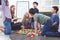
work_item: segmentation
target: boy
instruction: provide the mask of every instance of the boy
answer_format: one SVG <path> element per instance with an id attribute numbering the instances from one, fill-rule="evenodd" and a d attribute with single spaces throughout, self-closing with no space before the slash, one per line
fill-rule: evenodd
<path id="1" fill-rule="evenodd" d="M 54 6 L 53 5 L 51 12 L 52 14 L 49 20 L 50 21 L 47 21 L 44 25 L 43 29 L 42 30 L 42 35 L 51 36 L 57 36 L 58 37 L 59 36 L 60 38 L 60 33 L 58 32 L 59 22 L 59 16 L 57 15 L 58 9 L 59 11 L 58 7 Z M 50 25 L 50 26 L 49 27 L 49 25 Z"/>
<path id="2" fill-rule="evenodd" d="M 38 7 L 37 9 L 38 3 L 37 2 L 33 2 L 33 9 L 35 10 L 35 14 L 38 14 L 39 12 Z M 35 19 L 31 18 L 32 21 L 31 26 L 33 30 L 34 28 L 34 20 Z"/>
<path id="3" fill-rule="evenodd" d="M 47 33 L 47 32 L 49 32 L 49 31 L 54 31 L 51 33 L 52 35 L 51 36 L 56 32 L 58 31 L 58 25 L 59 25 L 59 18 L 56 13 L 58 12 L 58 7 L 54 6 L 52 7 L 54 9 L 50 12 L 53 13 L 51 17 L 48 17 L 48 16 L 42 14 L 36 14 L 34 15 L 34 28 L 35 28 L 35 32 L 37 34 L 37 28 L 36 28 L 38 23 L 40 23 L 40 25 L 42 24 L 44 24 L 44 26 L 42 30 L 42 35 L 44 35 L 45 33 L 47 33 L 46 35 L 49 35 L 49 33 Z M 51 29 L 51 26 L 54 30 Z M 38 29 L 41 30 L 41 28 Z M 53 26 L 55 26 L 53 27 Z M 41 27 L 41 26 L 40 26 Z M 56 28 L 56 29 L 55 29 Z M 47 32 L 46 32 L 47 31 Z M 54 33 L 53 33 L 54 32 Z M 53 33 L 53 34 L 52 33 Z"/>
<path id="4" fill-rule="evenodd" d="M 42 14 L 36 14 L 34 15 L 34 29 L 36 34 L 38 35 L 38 31 L 40 31 L 41 34 L 41 24 L 44 24 L 47 20 L 51 18 L 45 15 Z M 39 23 L 40 24 L 39 26 L 40 26 L 39 29 L 37 28 Z M 38 29 L 38 30 L 37 30 Z"/>
<path id="5" fill-rule="evenodd" d="M 39 13 L 38 7 L 37 9 L 38 3 L 37 2 L 33 2 L 33 6 L 35 11 L 35 13 Z"/>

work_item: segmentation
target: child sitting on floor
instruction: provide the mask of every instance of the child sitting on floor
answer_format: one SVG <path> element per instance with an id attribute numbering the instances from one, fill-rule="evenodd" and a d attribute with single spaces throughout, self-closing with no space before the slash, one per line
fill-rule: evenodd
<path id="1" fill-rule="evenodd" d="M 52 13 L 52 16 L 51 17 L 48 17 L 49 16 L 43 15 L 43 14 L 36 14 L 34 15 L 34 28 L 35 28 L 35 35 L 39 35 L 37 34 L 37 24 L 40 23 L 40 25 L 42 24 L 44 24 L 43 28 L 42 28 L 42 33 L 41 33 L 42 35 L 47 35 L 47 36 L 60 36 L 60 33 L 58 32 L 58 27 L 59 27 L 59 17 L 58 17 L 57 12 L 58 12 L 58 7 L 54 6 L 52 7 L 51 13 Z M 41 27 L 41 26 L 40 26 Z M 40 29 L 41 29 L 41 28 Z"/>
<path id="2" fill-rule="evenodd" d="M 44 26 L 43 27 L 41 35 L 42 34 L 43 35 L 56 37 L 60 37 L 60 33 L 58 32 L 59 24 L 59 15 L 58 17 L 57 13 L 59 9 L 57 6 L 53 6 L 51 12 L 52 14 L 49 20 L 45 22 Z"/>
<path id="3" fill-rule="evenodd" d="M 32 7 L 29 11 L 29 13 L 26 13 L 23 18 L 22 21 L 22 25 L 23 23 L 24 28 L 33 28 L 31 27 L 32 23 L 32 18 L 35 13 L 34 9 Z"/>

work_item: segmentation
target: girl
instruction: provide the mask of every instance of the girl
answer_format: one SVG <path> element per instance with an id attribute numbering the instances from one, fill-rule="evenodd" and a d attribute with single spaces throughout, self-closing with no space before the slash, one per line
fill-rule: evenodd
<path id="1" fill-rule="evenodd" d="M 22 21 L 23 26 L 26 26 L 23 28 L 31 28 L 31 18 L 28 16 L 31 14 L 27 13 L 26 13 L 23 18 Z"/>

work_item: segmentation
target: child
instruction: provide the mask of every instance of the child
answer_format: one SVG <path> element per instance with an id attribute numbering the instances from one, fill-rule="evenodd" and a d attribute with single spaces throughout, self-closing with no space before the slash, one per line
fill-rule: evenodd
<path id="1" fill-rule="evenodd" d="M 57 6 L 53 6 L 51 11 L 52 15 L 49 20 L 45 23 L 43 28 L 42 31 L 42 35 L 51 36 L 60 37 L 60 33 L 58 32 L 59 24 L 59 16 L 57 14 L 58 10 L 59 10 Z"/>
<path id="2" fill-rule="evenodd" d="M 30 28 L 30 25 L 31 21 L 29 17 L 29 15 L 30 14 L 26 13 L 23 18 L 22 21 L 22 26 L 20 26 L 24 29 L 27 28 Z"/>
<path id="3" fill-rule="evenodd" d="M 4 9 L 3 12 L 3 21 L 5 29 L 4 32 L 6 34 L 11 34 L 11 15 L 9 7 L 9 3 L 8 0 L 6 0 L 5 3 Z M 2 5 L 3 5 L 3 4 L 2 3 Z"/>
<path id="4" fill-rule="evenodd" d="M 12 18 L 11 25 L 11 30 L 17 31 L 20 30 L 21 26 L 21 23 L 20 22 L 16 23 L 13 23 L 19 19 L 15 16 L 15 5 L 11 5 L 10 10 Z"/>
<path id="5" fill-rule="evenodd" d="M 17 21 L 17 17 L 15 15 L 15 6 L 13 4 L 10 8 L 10 10 L 12 18 L 11 21 L 12 19 L 11 24 L 11 30 L 16 31 L 20 30 L 21 27 L 19 26 L 23 25 L 19 22 L 17 23 L 14 23 L 14 21 Z M 0 30 L 3 31 L 6 29 L 4 27 L 0 27 Z"/>
<path id="6" fill-rule="evenodd" d="M 37 34 L 37 25 L 38 25 L 38 23 L 40 23 L 40 25 L 42 24 L 44 24 L 44 26 L 42 30 L 42 33 L 43 35 L 46 34 L 46 35 L 50 35 L 53 36 L 54 33 L 55 33 L 55 35 L 57 34 L 55 32 L 57 32 L 58 31 L 59 19 L 58 15 L 56 14 L 58 12 L 58 7 L 56 7 L 54 6 L 53 9 L 51 13 L 53 13 L 53 15 L 51 17 L 48 17 L 48 16 L 42 14 L 36 14 L 34 15 L 34 28 L 35 28 L 35 32 Z M 51 29 L 50 30 L 51 26 L 54 26 L 54 27 L 52 27 L 54 30 Z M 41 30 L 41 25 L 39 29 Z M 49 30 L 51 34 L 49 34 Z M 53 32 L 52 32 L 53 31 Z M 52 33 L 53 33 L 53 34 Z M 52 35 L 51 34 L 52 34 Z"/>
<path id="7" fill-rule="evenodd" d="M 45 22 L 49 19 L 51 18 L 47 16 L 42 14 L 35 14 L 34 17 L 34 28 L 36 35 L 38 35 L 38 31 L 40 31 L 41 34 L 41 25 L 45 23 L 43 22 Z M 40 25 L 39 29 L 37 28 L 38 26 L 39 23 Z"/>
<path id="8" fill-rule="evenodd" d="M 24 16 L 22 21 L 23 25 L 28 27 L 31 28 L 31 23 L 32 23 L 31 19 L 35 13 L 34 9 L 32 7 L 29 11 L 29 13 L 26 13 Z"/>
<path id="9" fill-rule="evenodd" d="M 10 10 L 12 18 L 12 21 L 17 21 L 18 18 L 15 16 L 15 5 L 11 5 Z"/>
<path id="10" fill-rule="evenodd" d="M 33 2 L 33 9 L 35 10 L 35 14 L 38 14 L 39 12 L 38 7 L 37 9 L 38 3 L 37 2 Z M 31 26 L 34 30 L 34 18 L 30 19 L 32 20 Z"/>
<path id="11" fill-rule="evenodd" d="M 38 3 L 37 2 L 33 2 L 33 6 L 36 14 L 37 13 L 38 15 L 39 12 L 38 7 L 37 9 Z"/>

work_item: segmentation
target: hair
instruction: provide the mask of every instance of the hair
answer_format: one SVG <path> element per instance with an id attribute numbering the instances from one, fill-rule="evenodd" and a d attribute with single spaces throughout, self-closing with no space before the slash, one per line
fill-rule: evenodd
<path id="1" fill-rule="evenodd" d="M 15 12 L 11 10 L 11 8 L 15 7 L 15 5 L 11 5 L 10 9 L 10 11 L 13 19 L 14 17 Z"/>
<path id="2" fill-rule="evenodd" d="M 25 22 L 28 17 L 29 17 L 29 13 L 26 12 L 23 17 L 22 22 Z M 27 15 L 28 15 L 28 16 L 27 17 Z"/>
<path id="3" fill-rule="evenodd" d="M 29 19 L 29 14 L 30 14 L 34 15 L 35 13 L 35 11 L 33 8 L 29 9 L 29 13 L 27 11 L 23 17 L 22 22 L 25 22 L 28 17 Z"/>
<path id="4" fill-rule="evenodd" d="M 5 5 L 8 5 L 6 4 L 10 2 L 7 0 L 5 1 Z"/>
<path id="5" fill-rule="evenodd" d="M 7 2 L 8 2 L 8 0 L 4 1 Z"/>
<path id="6" fill-rule="evenodd" d="M 38 2 L 34 2 L 32 3 L 38 5 Z"/>
<path id="7" fill-rule="evenodd" d="M 51 7 L 55 10 L 56 10 L 56 14 L 59 10 L 60 9 L 56 6 Z"/>
<path id="8" fill-rule="evenodd" d="M 32 7 L 30 10 L 29 8 L 29 13 L 33 15 L 35 14 L 35 11 Z"/>
<path id="9" fill-rule="evenodd" d="M 16 5 L 11 5 L 11 7 L 10 8 L 16 7 L 14 6 Z"/>

